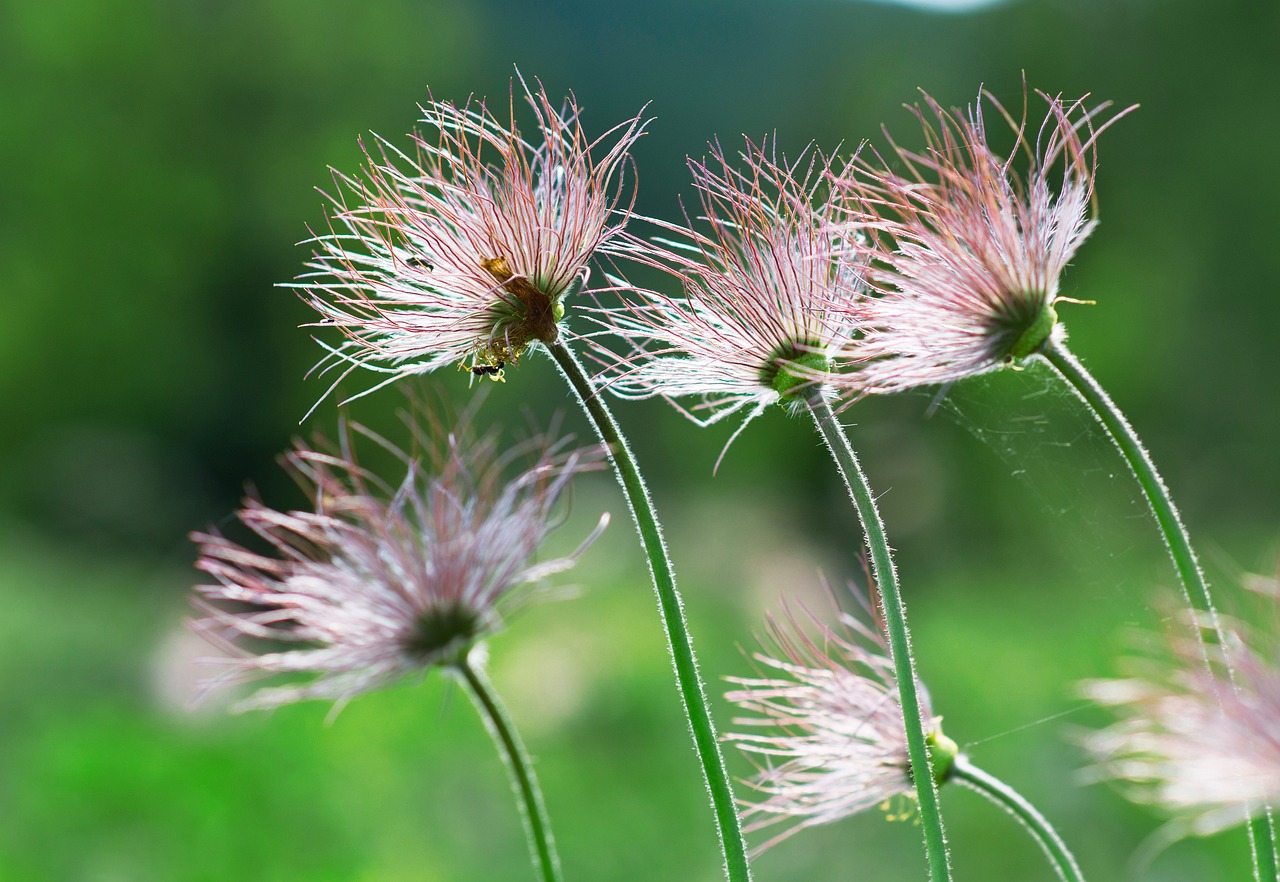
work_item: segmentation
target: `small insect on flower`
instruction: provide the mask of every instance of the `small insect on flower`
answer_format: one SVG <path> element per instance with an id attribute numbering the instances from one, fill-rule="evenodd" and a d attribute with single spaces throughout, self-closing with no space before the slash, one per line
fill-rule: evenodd
<path id="1" fill-rule="evenodd" d="M 1092 775 L 1121 782 L 1131 800 L 1160 806 L 1174 817 L 1159 839 L 1162 844 L 1189 834 L 1209 835 L 1257 816 L 1280 803 L 1280 609 L 1280 581 L 1255 577 L 1246 584 L 1260 595 L 1267 612 L 1248 621 L 1270 620 L 1270 626 L 1254 627 L 1239 621 L 1226 623 L 1224 644 L 1204 646 L 1196 632 L 1213 633 L 1213 624 L 1205 614 L 1184 612 L 1173 617 L 1179 626 L 1169 634 L 1167 649 L 1140 661 L 1136 675 L 1127 679 L 1090 681 L 1082 685 L 1084 695 L 1113 710 L 1120 719 L 1110 727 L 1084 735 L 1083 744 L 1096 761 Z"/>
<path id="2" fill-rule="evenodd" d="M 627 233 L 605 247 L 609 254 L 664 271 L 683 286 L 683 297 L 620 285 L 629 301 L 620 307 L 595 310 L 597 323 L 629 344 L 632 350 L 619 356 L 601 350 L 596 355 L 608 364 L 608 389 L 623 399 L 701 397 L 686 414 L 704 426 L 751 406 L 745 425 L 771 403 L 791 401 L 818 388 L 852 330 L 852 322 L 828 308 L 831 301 L 853 297 L 862 286 L 847 228 L 834 222 L 836 210 L 826 191 L 830 162 L 809 149 L 795 163 L 777 159 L 776 145 L 747 143 L 740 156 L 744 169 L 736 169 L 715 144 L 711 163 L 689 161 L 707 232 L 651 219 L 662 232 L 677 238 L 646 241 Z"/>
<path id="3" fill-rule="evenodd" d="M 925 109 L 911 108 L 924 129 L 924 152 L 912 152 L 890 141 L 892 161 L 860 159 L 850 164 L 834 185 L 843 195 L 850 220 L 867 235 L 866 275 L 871 295 L 844 306 L 865 323 L 865 333 L 850 344 L 860 368 L 837 379 L 853 394 L 900 391 L 918 386 L 949 383 L 1007 365 L 1037 353 L 1053 333 L 1062 333 L 1053 304 L 1060 302 L 1059 276 L 1097 223 L 1088 214 L 1094 191 L 1097 137 L 1133 106 L 1103 121 L 1109 102 L 1087 107 L 1085 97 L 1071 103 L 1039 92 L 1049 109 L 1037 132 L 1029 132 L 1025 101 L 1021 119 L 1015 119 L 985 88 L 967 112 L 946 110 L 925 93 Z M 1011 127 L 1015 143 L 1007 157 L 991 146 L 983 111 L 985 102 Z M 1025 178 L 1013 168 L 1020 152 L 1030 161 Z"/>
<path id="4" fill-rule="evenodd" d="M 473 379 L 486 377 L 497 382 L 505 382 L 504 369 L 506 365 L 506 361 L 500 358 L 492 362 L 484 362 L 480 360 L 480 356 L 478 354 L 470 365 L 459 363 L 459 370 L 467 370 Z"/>
<path id="5" fill-rule="evenodd" d="M 508 122 L 499 121 L 484 102 L 470 101 L 461 107 L 435 100 L 422 107 L 425 130 L 413 134 L 414 153 L 408 154 L 377 137 L 362 174 L 350 177 L 336 172 L 330 231 L 311 240 L 318 250 L 304 274 L 291 284 L 322 317 L 316 327 L 338 329 L 345 337 L 320 364 L 322 372 L 340 368 L 339 381 L 358 366 L 391 375 L 385 382 L 477 358 L 480 364 L 514 363 L 530 344 L 557 340 L 566 297 L 585 284 L 590 257 L 625 225 L 635 193 L 625 180 L 630 148 L 646 125 L 638 115 L 589 141 L 572 97 L 558 110 L 542 88 L 532 92 L 522 78 L 519 82 L 536 123 L 536 137 L 526 139 L 516 125 L 514 85 Z"/>
<path id="6" fill-rule="evenodd" d="M 501 361 L 491 365 L 481 364 L 473 364 L 468 369 L 473 376 L 480 377 L 488 377 L 496 381 L 504 382 L 504 370 L 505 362 Z"/>
<path id="7" fill-rule="evenodd" d="M 190 626 L 227 654 L 214 661 L 227 667 L 205 687 L 287 673 L 312 673 L 310 682 L 262 688 L 238 707 L 268 707 L 306 699 L 335 699 L 340 703 L 411 672 L 459 664 L 476 643 L 501 628 L 507 615 L 532 596 L 521 588 L 569 568 L 607 523 L 607 516 L 572 555 L 539 563 L 533 557 L 556 524 L 555 505 L 577 473 L 601 466 L 601 456 L 593 449 L 569 450 L 567 440 L 537 440 L 506 454 L 499 454 L 493 434 L 471 441 L 459 430 L 439 439 L 430 470 L 362 427 L 352 429 L 400 457 L 406 469 L 399 486 L 387 486 L 359 465 L 352 454 L 351 431 L 344 428 L 340 450 L 332 454 L 300 445 L 285 460 L 312 498 L 314 511 L 278 511 L 250 498 L 239 514 L 240 521 L 271 549 L 262 554 L 213 532 L 192 535 L 201 550 L 197 567 L 213 579 L 197 588 L 196 606 L 204 615 Z M 516 457 L 532 452 L 534 463 L 508 480 L 506 473 Z"/>
<path id="8" fill-rule="evenodd" d="M 869 809 L 882 808 L 891 819 L 905 816 L 904 801 L 914 799 L 915 792 L 896 677 L 882 633 L 854 616 L 843 613 L 834 626 L 809 613 L 814 633 L 810 635 L 789 610 L 783 623 L 770 618 L 765 650 L 753 656 L 767 671 L 759 678 L 728 678 L 741 687 L 725 696 L 753 716 L 736 718 L 733 724 L 744 728 L 725 737 L 754 759 L 758 772 L 747 783 L 762 795 L 742 812 L 749 833 L 783 822 L 788 827 L 758 847 L 762 851 L 807 827 L 829 823 Z M 959 747 L 940 731 L 940 718 L 932 716 L 927 693 L 921 688 L 922 712 L 929 735 L 935 780 L 940 783 L 948 777 Z"/>

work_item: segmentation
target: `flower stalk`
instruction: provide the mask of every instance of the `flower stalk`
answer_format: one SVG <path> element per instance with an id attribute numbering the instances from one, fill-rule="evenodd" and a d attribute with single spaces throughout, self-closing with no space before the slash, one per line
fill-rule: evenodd
<path id="1" fill-rule="evenodd" d="M 1089 408 L 1111 438 L 1140 484 L 1178 574 L 1186 599 L 1192 607 L 1207 612 L 1211 618 L 1215 635 L 1220 639 L 1222 632 L 1203 571 L 1192 548 L 1189 536 L 1172 499 L 1147 450 L 1123 414 L 1105 391 L 1061 340 L 1051 337 L 1039 353 Z"/>
<path id="2" fill-rule="evenodd" d="M 728 879 L 732 882 L 746 882 L 751 879 L 746 848 L 726 767 L 720 748 L 683 611 L 683 606 L 657 517 L 645 483 L 619 426 L 579 360 L 561 338 L 545 346 L 574 392 L 608 452 L 642 542 L 650 570 L 677 679 L 678 687 L 714 810 Z"/>
<path id="3" fill-rule="evenodd" d="M 1051 335 L 1038 354 L 1044 359 L 1090 409 L 1116 445 L 1140 485 L 1178 574 L 1184 597 L 1192 608 L 1203 611 L 1207 616 L 1216 641 L 1220 646 L 1224 639 L 1223 627 L 1211 597 L 1207 582 L 1177 508 L 1149 453 L 1124 415 L 1104 389 L 1067 347 L 1059 335 Z M 1250 822 L 1249 831 L 1256 881 L 1280 880 L 1274 831 L 1269 810 Z M 1209 665 L 1208 653 L 1201 643 L 1205 664 Z M 1233 671 L 1226 672 L 1234 681 Z"/>
<path id="4" fill-rule="evenodd" d="M 1248 828 L 1255 871 L 1255 882 L 1269 882 L 1274 879 L 1280 880 L 1280 858 L 1277 854 L 1277 847 L 1272 813 L 1269 809 L 1260 816 L 1251 820 Z"/>
<path id="5" fill-rule="evenodd" d="M 548 814 L 532 765 L 532 761 L 509 716 L 484 672 L 476 660 L 477 653 L 473 652 L 457 660 L 451 667 L 466 686 L 475 706 L 503 759 L 509 775 L 527 837 L 532 859 L 539 872 L 542 882 L 561 882 L 562 877 L 559 859 L 551 832 Z"/>
<path id="6" fill-rule="evenodd" d="M 1041 848 L 1062 882 L 1084 882 L 1084 877 L 1077 862 L 1059 835 L 1041 813 L 1022 796 L 1006 784 L 973 764 L 964 754 L 958 754 L 954 760 L 950 778 L 979 794 L 1007 812 L 1020 823 Z"/>
<path id="7" fill-rule="evenodd" d="M 854 451 L 828 402 L 820 391 L 810 392 L 805 401 L 846 485 L 863 526 L 866 543 L 871 555 L 874 576 L 879 589 L 891 656 L 896 672 L 910 761 L 930 875 L 933 882 L 949 882 L 951 876 L 945 835 L 921 711 L 918 683 L 906 619 L 906 611 L 897 580 L 896 571 L 882 521 L 871 490 Z"/>

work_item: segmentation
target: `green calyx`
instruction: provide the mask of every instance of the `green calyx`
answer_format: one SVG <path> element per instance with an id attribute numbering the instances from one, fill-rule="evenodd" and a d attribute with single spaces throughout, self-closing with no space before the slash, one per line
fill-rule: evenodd
<path id="1" fill-rule="evenodd" d="M 955 760 L 959 753 L 959 747 L 957 743 L 942 732 L 940 728 L 936 728 L 926 736 L 926 742 L 929 748 L 931 772 L 935 786 L 941 786 L 950 776 L 954 766 Z"/>
<path id="2" fill-rule="evenodd" d="M 793 400 L 816 385 L 812 374 L 830 372 L 831 360 L 813 347 L 792 344 L 780 348 L 770 359 L 769 366 L 762 370 L 760 377 L 762 384 L 776 391 L 783 401 Z"/>
<path id="3" fill-rule="evenodd" d="M 413 629 L 403 644 L 405 652 L 420 661 L 423 666 L 452 664 L 465 657 L 471 646 L 490 629 L 478 611 L 461 604 L 452 604 L 431 608 L 421 613 L 414 623 Z"/>
<path id="4" fill-rule="evenodd" d="M 1057 320 L 1057 315 L 1051 303 L 1044 303 L 1034 314 L 1026 317 L 1020 324 L 1011 326 L 1008 332 L 1014 338 L 1008 349 L 1008 358 L 1020 360 L 1038 352 L 1048 339 Z"/>

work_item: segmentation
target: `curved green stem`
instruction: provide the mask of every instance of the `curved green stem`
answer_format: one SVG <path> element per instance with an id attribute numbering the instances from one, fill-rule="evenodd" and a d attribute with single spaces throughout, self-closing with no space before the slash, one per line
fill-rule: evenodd
<path id="1" fill-rule="evenodd" d="M 1042 849 L 1060 879 L 1064 882 L 1084 882 L 1084 877 L 1075 859 L 1061 838 L 1040 812 L 1023 797 L 1007 785 L 971 763 L 964 755 L 960 754 L 955 758 L 950 777 L 981 795 L 1007 812 L 1017 820 Z"/>
<path id="2" fill-rule="evenodd" d="M 558 855 L 556 851 L 544 802 L 532 768 L 532 762 L 510 719 L 483 671 L 464 658 L 452 664 L 466 685 L 476 707 L 501 754 L 515 790 L 532 857 L 543 882 L 558 882 L 562 879 Z"/>
<path id="3" fill-rule="evenodd" d="M 1280 860 L 1277 855 L 1277 847 L 1274 830 L 1272 814 L 1269 807 L 1262 815 L 1252 820 L 1249 826 L 1249 832 L 1255 872 L 1255 882 L 1268 882 L 1273 879 L 1280 880 Z"/>
<path id="4" fill-rule="evenodd" d="M 1139 482 L 1179 576 L 1185 598 L 1191 607 L 1208 614 L 1218 644 L 1223 644 L 1223 630 L 1203 572 L 1177 509 L 1148 452 L 1125 417 L 1106 392 L 1061 340 L 1051 337 L 1039 353 L 1090 409 L 1108 433 Z M 1280 878 L 1280 865 L 1277 861 L 1275 840 L 1269 811 L 1248 826 L 1258 882 Z M 1210 662 L 1207 651 L 1202 648 L 1206 665 Z M 1227 673 L 1234 680 L 1234 672 L 1228 669 Z"/>
<path id="5" fill-rule="evenodd" d="M 730 783 L 713 724 L 704 687 L 697 670 L 697 663 L 670 561 L 649 493 L 624 437 L 612 415 L 582 365 L 562 340 L 546 346 L 573 390 L 606 447 L 637 527 L 647 557 L 674 666 L 679 690 L 715 813 L 728 880 L 746 882 L 751 878 L 745 844 Z"/>
<path id="6" fill-rule="evenodd" d="M 1205 577 L 1191 545 L 1189 536 L 1171 497 L 1148 452 L 1123 414 L 1103 389 L 1060 340 L 1050 339 L 1040 354 L 1068 384 L 1081 400 L 1085 402 L 1109 434 L 1140 484 L 1177 571 L 1189 605 L 1209 613 L 1216 634 L 1221 638 L 1221 629 Z"/>
<path id="7" fill-rule="evenodd" d="M 898 585 L 896 571 L 882 521 L 869 485 L 844 431 L 823 394 L 819 391 L 806 397 L 806 403 L 847 487 L 863 526 L 881 599 L 889 645 L 897 679 L 913 779 L 916 785 L 920 818 L 931 879 L 938 882 L 951 879 L 944 828 L 922 720 L 915 667 L 906 620 L 906 610 Z"/>

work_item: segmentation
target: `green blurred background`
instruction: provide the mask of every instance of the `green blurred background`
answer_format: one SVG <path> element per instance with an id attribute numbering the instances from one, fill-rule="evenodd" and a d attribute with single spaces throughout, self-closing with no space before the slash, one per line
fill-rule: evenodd
<path id="1" fill-rule="evenodd" d="M 198 648 L 181 628 L 194 575 L 187 531 L 225 521 L 247 484 L 279 507 L 301 502 L 273 459 L 298 432 L 333 431 L 339 410 L 332 398 L 298 426 L 325 383 L 302 377 L 322 353 L 299 326 L 312 316 L 289 291 L 273 287 L 301 270 L 307 228 L 322 225 L 327 168 L 355 169 L 361 132 L 400 136 L 426 98 L 505 97 L 514 64 L 558 95 L 573 89 L 595 134 L 649 103 L 656 120 L 636 150 L 642 213 L 672 217 L 689 194 L 684 156 L 703 154 L 708 139 L 776 133 L 782 147 L 854 145 L 886 123 L 908 144 L 916 134 L 903 105 L 922 87 L 947 105 L 969 102 L 983 83 L 1013 105 L 1021 85 L 1143 106 L 1101 139 L 1100 227 L 1067 274 L 1063 293 L 1098 303 L 1064 310 L 1075 347 L 1129 413 L 1170 482 L 1228 607 L 1239 573 L 1274 566 L 1279 488 L 1279 278 L 1280 5 L 1271 0 L 1028 0 L 946 11 L 842 0 L 689 0 L 639 3 L 245 0 L 6 0 L 0 7 L 0 593 L 0 880 L 209 880 L 500 880 L 533 878 L 501 768 L 464 696 L 437 676 L 357 700 L 329 725 L 322 705 L 231 717 L 218 700 L 186 711 Z M 846 412 L 899 554 L 923 674 L 950 733 L 983 764 L 1029 795 L 1060 826 L 1092 880 L 1241 880 L 1248 874 L 1243 834 L 1177 843 L 1144 868 L 1129 860 L 1162 819 L 1081 778 L 1072 733 L 1104 719 L 1073 696 L 1075 680 L 1108 675 L 1174 574 L 1123 467 L 1073 401 L 1037 370 L 957 386 L 935 411 L 929 394 L 870 402 Z M 492 670 L 536 756 L 570 880 L 715 880 L 719 860 L 642 565 L 620 498 L 605 474 L 581 482 L 557 549 L 574 545 L 604 508 L 615 524 L 572 575 L 579 596 L 526 614 L 492 644 Z M 714 479 L 710 469 L 731 427 L 697 430 L 659 401 L 617 408 L 654 485 L 722 729 L 730 724 L 720 679 L 751 670 L 744 653 L 780 596 L 819 597 L 820 571 L 837 584 L 858 572 L 854 522 L 811 428 L 771 412 L 740 439 Z M 874 814 L 799 835 L 756 862 L 759 880 L 923 879 L 918 829 Z M 1043 862 L 1008 820 L 966 791 L 943 791 L 957 880 L 1046 880 Z M 512 424 L 566 403 L 549 362 L 530 359 L 485 401 L 485 418 Z M 403 397 L 389 390 L 361 402 L 355 415 L 389 431 Z M 427 382 L 464 401 L 466 378 L 450 373 Z"/>

